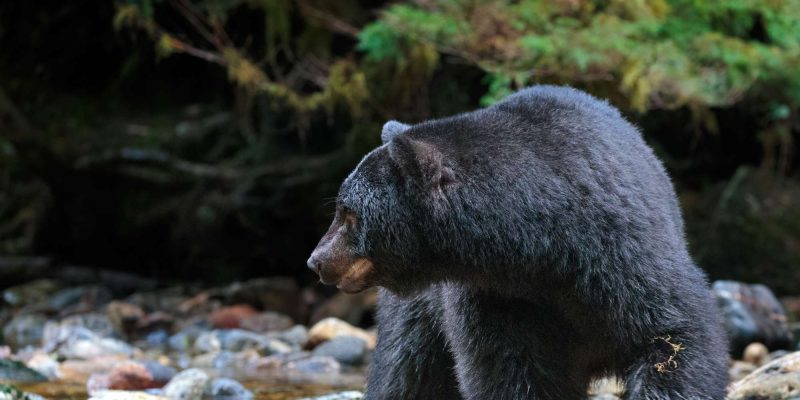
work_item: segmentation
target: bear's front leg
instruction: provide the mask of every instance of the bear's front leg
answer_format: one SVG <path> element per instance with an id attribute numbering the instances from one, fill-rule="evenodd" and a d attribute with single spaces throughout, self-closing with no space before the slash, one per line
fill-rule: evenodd
<path id="1" fill-rule="evenodd" d="M 411 299 L 402 299 L 381 288 L 378 299 L 378 343 L 370 366 L 366 394 L 367 400 L 427 400 L 461 400 L 454 374 L 454 362 L 446 344 L 444 333 L 441 328 L 442 314 L 437 292 L 432 289 Z"/>
<path id="2" fill-rule="evenodd" d="M 556 313 L 532 303 L 491 294 L 451 284 L 444 291 L 445 330 L 456 361 L 457 378 L 462 396 L 470 400 L 514 400 L 525 399 L 548 400 L 570 400 L 585 399 L 589 381 L 589 374 L 581 374 L 571 345 L 576 339 Z"/>
<path id="3" fill-rule="evenodd" d="M 727 354 L 726 342 L 719 339 L 724 337 L 721 324 L 714 320 L 704 321 L 702 317 L 698 317 L 696 326 L 673 330 L 668 334 L 661 335 L 642 346 L 641 355 L 625 372 L 624 379 L 626 389 L 623 398 L 627 400 L 721 400 L 725 398 L 728 379 L 726 364 Z"/>

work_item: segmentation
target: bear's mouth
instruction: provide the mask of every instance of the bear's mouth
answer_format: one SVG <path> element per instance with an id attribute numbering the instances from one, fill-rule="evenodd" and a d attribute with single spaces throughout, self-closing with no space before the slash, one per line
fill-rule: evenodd
<path id="1" fill-rule="evenodd" d="M 370 280 L 374 266 L 372 262 L 365 258 L 360 258 L 356 260 L 341 273 L 337 273 L 337 268 L 322 268 L 320 271 L 320 279 L 323 284 L 334 285 L 339 289 L 346 293 L 357 293 L 362 291 L 371 286 Z"/>

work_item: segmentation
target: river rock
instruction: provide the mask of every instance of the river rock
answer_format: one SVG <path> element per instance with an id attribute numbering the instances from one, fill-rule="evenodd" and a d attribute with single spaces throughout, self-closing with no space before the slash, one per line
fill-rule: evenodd
<path id="1" fill-rule="evenodd" d="M 85 312 L 99 309 L 112 300 L 112 295 L 109 289 L 98 285 L 87 285 L 85 286 L 76 286 L 63 289 L 55 293 L 49 297 L 48 302 L 51 309 L 58 311 L 63 315 L 72 314 L 78 312 Z"/>
<path id="2" fill-rule="evenodd" d="M 59 363 L 48 354 L 41 351 L 36 351 L 25 362 L 28 367 L 40 373 L 50 379 L 55 379 L 59 378 Z"/>
<path id="3" fill-rule="evenodd" d="M 190 366 L 203 369 L 213 369 L 225 372 L 230 370 L 242 368 L 261 357 L 258 351 L 252 349 L 235 353 L 228 351 L 224 351 L 213 353 L 208 353 L 200 355 L 192 359 Z"/>
<path id="4" fill-rule="evenodd" d="M 366 353 L 366 342 L 361 338 L 350 336 L 337 336 L 319 345 L 313 350 L 313 354 L 319 356 L 330 356 L 342 364 L 351 365 L 359 365 L 363 363 Z"/>
<path id="5" fill-rule="evenodd" d="M 26 283 L 5 289 L 2 293 L 3 300 L 9 305 L 13 307 L 21 307 L 27 305 L 38 303 L 46 301 L 49 295 L 58 290 L 59 286 L 58 282 L 48 279 L 38 279 Z"/>
<path id="6" fill-rule="evenodd" d="M 229 329 L 239 328 L 241 324 L 242 320 L 257 315 L 259 311 L 247 304 L 239 304 L 221 308 L 211 313 L 209 320 L 212 326 L 216 328 Z"/>
<path id="7" fill-rule="evenodd" d="M 91 394 L 90 400 L 168 400 L 168 398 L 142 392 L 114 390 L 103 390 Z"/>
<path id="8" fill-rule="evenodd" d="M 110 370 L 118 363 L 126 360 L 126 358 L 119 356 L 106 356 L 94 358 L 89 360 L 66 360 L 59 364 L 58 376 L 61 381 L 72 383 L 85 383 L 91 375 L 95 374 L 104 373 Z"/>
<path id="9" fill-rule="evenodd" d="M 339 362 L 333 358 L 328 356 L 313 356 L 288 362 L 284 365 L 284 369 L 289 372 L 308 374 L 326 374 L 339 372 L 341 368 Z"/>
<path id="10" fill-rule="evenodd" d="M 751 363 L 743 361 L 733 361 L 732 365 L 729 368 L 729 376 L 731 382 L 735 382 L 740 380 L 744 378 L 758 368 L 757 366 Z"/>
<path id="11" fill-rule="evenodd" d="M 159 386 L 156 387 L 162 387 L 168 383 L 177 373 L 175 369 L 171 367 L 155 361 L 145 361 L 141 363 L 147 370 L 150 374 L 154 382 Z"/>
<path id="12" fill-rule="evenodd" d="M 143 365 L 139 363 L 131 361 L 127 361 L 115 365 L 108 373 L 95 374 L 90 377 L 87 383 L 87 389 L 90 394 L 102 390 L 116 390 L 135 391 L 161 387 L 163 386 L 165 382 L 156 382 L 148 369 Z"/>
<path id="13" fill-rule="evenodd" d="M 311 357 L 311 353 L 303 351 L 298 352 L 260 357 L 252 360 L 245 366 L 245 370 L 248 376 L 260 376 L 266 373 L 267 374 L 285 370 L 286 365 L 291 362 Z"/>
<path id="14" fill-rule="evenodd" d="M 733 384 L 729 393 L 728 400 L 789 400 L 800 399 L 800 352 L 796 352 L 775 360 L 762 366 L 740 381 Z"/>
<path id="15" fill-rule="evenodd" d="M 45 351 L 56 352 L 67 359 L 91 359 L 103 356 L 118 356 L 129 357 L 133 355 L 135 349 L 126 343 L 116 339 L 102 337 L 98 335 L 86 328 L 78 326 L 61 328 L 49 338 L 45 346 Z M 46 327 L 46 338 L 48 335 Z"/>
<path id="16" fill-rule="evenodd" d="M 195 342 L 194 346 L 196 350 L 202 353 L 212 353 L 222 351 L 240 352 L 247 350 L 257 350 L 264 354 L 278 354 L 292 352 L 292 347 L 288 344 L 276 339 L 263 335 L 252 332 L 239 329 L 232 329 L 230 330 L 219 330 L 207 332 L 200 335 Z"/>
<path id="17" fill-rule="evenodd" d="M 767 362 L 770 356 L 769 351 L 767 347 L 761 343 L 755 342 L 757 343 L 752 343 L 747 346 L 744 351 L 742 360 L 750 363 L 756 366 L 760 366 Z"/>
<path id="18" fill-rule="evenodd" d="M 780 303 L 774 295 L 766 286 L 757 284 L 751 285 L 733 281 L 715 281 L 712 287 L 724 316 L 726 327 L 730 336 L 731 350 L 734 355 L 740 355 L 748 344 L 755 342 L 761 342 L 771 350 L 792 348 L 794 338 L 789 328 L 786 316 Z"/>
<path id="19" fill-rule="evenodd" d="M 168 341 L 170 348 L 177 351 L 186 352 L 194 346 L 198 337 L 208 331 L 205 329 L 198 327 L 192 326 L 183 329 L 169 337 Z"/>
<path id="20" fill-rule="evenodd" d="M 227 378 L 215 378 L 208 387 L 208 391 L 206 393 L 206 397 L 211 397 L 215 400 L 248 400 L 253 399 L 253 393 L 245 388 L 242 384 L 234 380 Z"/>
<path id="21" fill-rule="evenodd" d="M 27 383 L 43 382 L 47 381 L 47 377 L 36 371 L 28 367 L 21 362 L 8 359 L 0 359 L 0 381 L 6 382 Z"/>
<path id="22" fill-rule="evenodd" d="M 343 392 L 314 397 L 309 397 L 299 399 L 301 400 L 361 400 L 365 398 L 362 392 L 356 391 L 347 391 Z"/>
<path id="23" fill-rule="evenodd" d="M 256 314 L 248 317 L 241 320 L 240 328 L 254 332 L 263 333 L 287 330 L 293 326 L 294 322 L 291 317 L 280 313 L 268 311 Z"/>
<path id="24" fill-rule="evenodd" d="M 85 328 L 97 335 L 103 337 L 116 337 L 120 331 L 116 330 L 114 324 L 105 314 L 91 312 L 69 316 L 61 320 L 60 326 L 67 329 L 71 327 L 80 327 Z"/>
<path id="25" fill-rule="evenodd" d="M 270 339 L 266 337 L 252 332 L 236 329 L 219 331 L 218 334 L 221 340 L 222 349 L 225 350 L 235 352 L 252 349 L 261 350 L 270 347 Z"/>
<path id="26" fill-rule="evenodd" d="M 267 336 L 281 341 L 290 345 L 295 349 L 299 349 L 306 346 L 310 338 L 307 327 L 301 325 L 296 325 L 283 331 L 267 333 Z"/>
<path id="27" fill-rule="evenodd" d="M 206 331 L 199 334 L 194 341 L 193 346 L 194 350 L 199 353 L 214 353 L 218 352 L 222 350 L 222 341 L 218 331 Z"/>
<path id="28" fill-rule="evenodd" d="M 361 329 L 353 326 L 344 321 L 331 317 L 320 321 L 309 330 L 309 345 L 313 347 L 323 342 L 339 336 L 349 336 L 361 338 L 366 344 L 369 349 L 374 349 L 377 341 L 376 336 Z"/>
<path id="29" fill-rule="evenodd" d="M 22 314 L 16 316 L 3 327 L 3 338 L 6 344 L 17 350 L 29 346 L 39 346 L 41 345 L 44 332 L 43 328 L 47 321 L 47 318 L 38 314 Z"/>
<path id="30" fill-rule="evenodd" d="M 187 369 L 177 374 L 163 389 L 163 395 L 172 400 L 194 400 L 201 399 L 209 383 L 209 377 L 204 371 L 197 369 Z"/>

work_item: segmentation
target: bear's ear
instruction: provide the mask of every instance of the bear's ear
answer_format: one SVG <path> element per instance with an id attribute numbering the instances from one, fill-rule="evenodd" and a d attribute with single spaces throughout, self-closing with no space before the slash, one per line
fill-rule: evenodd
<path id="1" fill-rule="evenodd" d="M 454 172 L 448 165 L 443 154 L 434 144 L 404 136 L 398 136 L 391 141 L 388 148 L 390 156 L 405 174 L 429 189 L 441 190 L 446 185 L 454 181 Z"/>
<path id="2" fill-rule="evenodd" d="M 394 120 L 390 120 L 384 124 L 381 135 L 382 143 L 385 144 L 391 141 L 394 137 L 410 128 L 410 126 Z"/>

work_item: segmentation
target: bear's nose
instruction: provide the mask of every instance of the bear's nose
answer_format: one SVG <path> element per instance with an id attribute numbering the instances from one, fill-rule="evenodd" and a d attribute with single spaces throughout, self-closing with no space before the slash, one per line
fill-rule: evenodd
<path id="1" fill-rule="evenodd" d="M 310 269 L 316 273 L 319 274 L 320 268 L 321 263 L 312 255 L 307 261 L 307 265 L 309 269 Z"/>

